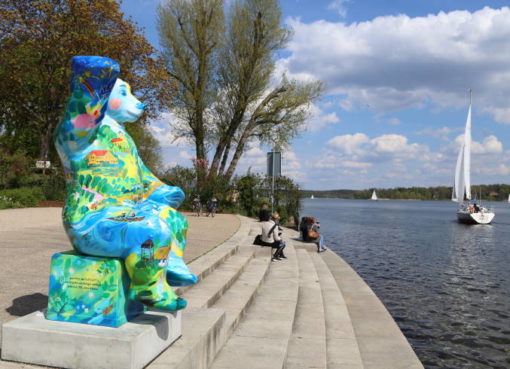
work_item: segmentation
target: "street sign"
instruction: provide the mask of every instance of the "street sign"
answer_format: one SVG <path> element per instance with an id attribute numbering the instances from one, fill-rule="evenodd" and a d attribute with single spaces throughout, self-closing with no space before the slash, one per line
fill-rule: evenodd
<path id="1" fill-rule="evenodd" d="M 281 176 L 281 152 L 268 152 L 267 155 L 267 175 L 271 178 L 274 174 L 275 177 Z"/>
<path id="2" fill-rule="evenodd" d="M 36 168 L 39 169 L 49 169 L 51 166 L 51 162 L 49 161 L 36 161 Z"/>

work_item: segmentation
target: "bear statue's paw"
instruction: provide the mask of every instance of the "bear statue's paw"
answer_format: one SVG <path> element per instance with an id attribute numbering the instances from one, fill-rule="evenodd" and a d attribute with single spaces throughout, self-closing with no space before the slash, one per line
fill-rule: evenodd
<path id="1" fill-rule="evenodd" d="M 137 301 L 150 308 L 170 312 L 176 311 L 185 308 L 187 304 L 186 300 L 177 296 L 170 288 L 169 286 L 158 286 L 158 284 L 152 284 L 149 286 L 131 286 L 129 293 L 129 298 L 134 301 Z M 161 291 L 161 287 L 166 287 L 167 291 Z"/>
<path id="2" fill-rule="evenodd" d="M 164 311 L 169 312 L 173 312 L 185 308 L 188 302 L 182 298 L 178 297 L 175 299 L 161 299 L 157 301 L 150 299 L 140 299 L 139 301 L 143 304 L 150 308 Z"/>
<path id="3" fill-rule="evenodd" d="M 194 284 L 198 282 L 197 276 L 191 272 L 187 266 L 182 258 L 178 257 L 172 253 L 168 259 L 166 270 L 166 279 L 167 283 L 171 286 L 186 286 Z"/>
<path id="4" fill-rule="evenodd" d="M 197 283 L 198 279 L 196 275 L 188 271 L 183 273 L 172 270 L 167 270 L 166 276 L 166 280 L 169 285 L 178 287 L 191 285 Z"/>

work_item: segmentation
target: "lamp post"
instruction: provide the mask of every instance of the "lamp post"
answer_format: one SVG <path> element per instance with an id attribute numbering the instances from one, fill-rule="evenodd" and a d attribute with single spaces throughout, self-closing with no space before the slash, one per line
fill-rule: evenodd
<path id="1" fill-rule="evenodd" d="M 275 177 L 281 176 L 281 152 L 277 151 L 273 147 L 272 151 L 267 153 L 267 175 L 271 177 L 271 214 L 274 210 L 275 188 Z"/>

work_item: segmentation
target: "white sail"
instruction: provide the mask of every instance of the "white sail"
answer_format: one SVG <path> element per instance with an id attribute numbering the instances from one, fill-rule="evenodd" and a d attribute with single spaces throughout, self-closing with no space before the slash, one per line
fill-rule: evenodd
<path id="1" fill-rule="evenodd" d="M 457 160 L 455 172 L 455 179 L 452 194 L 452 201 L 460 202 L 464 202 L 464 197 L 469 200 L 471 199 L 470 172 L 471 125 L 471 103 L 469 106 L 463 142 L 461 146 Z"/>
<path id="2" fill-rule="evenodd" d="M 376 192 L 374 189 L 371 197 L 371 200 L 376 200 L 378 199 L 376 193 Z"/>
<path id="3" fill-rule="evenodd" d="M 509 193 L 508 199 L 508 203 L 510 203 L 510 195 Z"/>
<path id="4" fill-rule="evenodd" d="M 471 102 L 468 109 L 468 114 L 466 122 L 466 126 L 464 138 L 464 176 L 465 194 L 467 199 L 470 200 L 471 198 L 471 194 L 470 171 L 470 166 L 471 144 Z"/>
<path id="5" fill-rule="evenodd" d="M 456 166 L 454 183 L 452 193 L 452 201 L 461 202 L 464 200 L 464 178 L 463 174 L 464 152 L 464 143 L 462 143 L 458 156 Z"/>

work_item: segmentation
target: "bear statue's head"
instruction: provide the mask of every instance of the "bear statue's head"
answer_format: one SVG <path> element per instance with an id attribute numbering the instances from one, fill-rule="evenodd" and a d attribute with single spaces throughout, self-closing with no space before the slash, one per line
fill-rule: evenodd
<path id="1" fill-rule="evenodd" d="M 137 120 L 144 111 L 145 105 L 133 96 L 129 84 L 120 79 L 117 79 L 109 98 L 108 102 L 107 115 L 120 123 L 133 122 Z"/>

